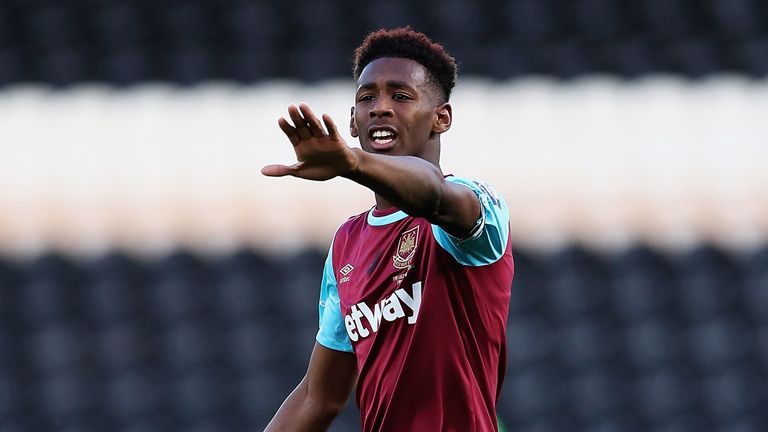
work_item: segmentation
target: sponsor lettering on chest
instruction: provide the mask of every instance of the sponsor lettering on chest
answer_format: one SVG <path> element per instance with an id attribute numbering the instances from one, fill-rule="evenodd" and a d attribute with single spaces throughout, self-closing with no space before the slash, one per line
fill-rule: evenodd
<path id="1" fill-rule="evenodd" d="M 345 326 L 350 339 L 355 342 L 361 338 L 365 338 L 378 331 L 383 321 L 392 322 L 406 317 L 408 324 L 415 324 L 417 320 L 421 302 L 422 282 L 417 282 L 412 285 L 412 291 L 410 295 L 404 288 L 397 289 L 389 296 L 376 303 L 372 307 L 365 303 L 361 302 L 351 306 L 349 314 L 345 315 L 344 320 Z"/>

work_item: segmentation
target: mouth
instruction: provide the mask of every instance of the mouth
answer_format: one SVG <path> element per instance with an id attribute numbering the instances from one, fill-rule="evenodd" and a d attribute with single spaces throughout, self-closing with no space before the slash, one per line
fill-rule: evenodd
<path id="1" fill-rule="evenodd" d="M 394 145 L 398 133 L 390 127 L 383 126 L 379 127 L 375 126 L 369 129 L 369 136 L 370 142 L 374 150 L 381 151 L 385 151 L 391 149 Z"/>

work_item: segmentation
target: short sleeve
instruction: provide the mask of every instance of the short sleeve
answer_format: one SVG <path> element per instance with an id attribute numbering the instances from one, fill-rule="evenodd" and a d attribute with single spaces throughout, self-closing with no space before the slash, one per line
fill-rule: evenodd
<path id="1" fill-rule="evenodd" d="M 354 352 L 345 328 L 344 321 L 341 312 L 337 283 L 332 263 L 332 252 L 333 246 L 331 246 L 324 267 L 321 285 L 319 304 L 319 330 L 316 337 L 317 342 L 327 348 L 339 351 L 348 352 Z"/>
<path id="2" fill-rule="evenodd" d="M 439 245 L 461 264 L 467 266 L 479 266 L 491 264 L 500 259 L 506 250 L 509 234 L 509 212 L 506 202 L 487 184 L 474 180 L 449 175 L 445 180 L 470 188 L 478 198 L 481 205 L 481 214 L 476 226 L 467 238 L 460 239 L 451 235 L 437 225 L 432 225 L 433 234 Z"/>

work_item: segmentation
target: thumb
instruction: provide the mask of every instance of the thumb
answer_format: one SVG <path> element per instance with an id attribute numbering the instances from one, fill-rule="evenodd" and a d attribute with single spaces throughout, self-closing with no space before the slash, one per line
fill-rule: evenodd
<path id="1" fill-rule="evenodd" d="M 280 177 L 290 175 L 293 171 L 292 167 L 276 164 L 270 164 L 272 165 L 267 165 L 261 168 L 261 173 L 266 176 L 275 177 Z"/>

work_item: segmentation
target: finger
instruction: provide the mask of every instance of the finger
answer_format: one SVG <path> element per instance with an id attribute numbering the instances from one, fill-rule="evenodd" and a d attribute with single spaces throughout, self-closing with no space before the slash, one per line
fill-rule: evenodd
<path id="1" fill-rule="evenodd" d="M 298 135 L 302 139 L 309 139 L 312 135 L 308 127 L 307 122 L 302 116 L 297 106 L 291 103 L 288 108 L 289 116 L 290 116 Z"/>
<path id="2" fill-rule="evenodd" d="M 323 114 L 322 117 L 324 123 L 330 137 L 335 140 L 340 140 L 341 137 L 336 126 L 329 114 Z"/>
<path id="3" fill-rule="evenodd" d="M 281 117 L 278 120 L 278 124 L 280 128 L 288 138 L 294 147 L 299 144 L 300 139 L 298 134 L 295 128 L 285 119 Z"/>
<path id="4" fill-rule="evenodd" d="M 303 116 L 307 123 L 309 131 L 313 136 L 318 137 L 323 137 L 327 135 L 320 122 L 316 116 L 312 111 L 309 106 L 305 103 L 300 103 L 299 108 Z"/>
<path id="5" fill-rule="evenodd" d="M 289 166 L 277 164 L 273 164 L 262 167 L 261 172 L 263 175 L 273 177 L 280 177 L 289 175 L 293 175 L 296 171 L 301 165 L 301 163 L 300 163 Z"/>

